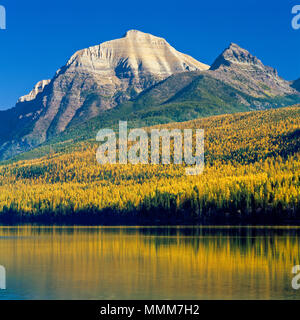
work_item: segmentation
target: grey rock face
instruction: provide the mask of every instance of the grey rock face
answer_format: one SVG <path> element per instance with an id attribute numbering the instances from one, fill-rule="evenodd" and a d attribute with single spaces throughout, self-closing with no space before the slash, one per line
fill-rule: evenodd
<path id="1" fill-rule="evenodd" d="M 233 43 L 231 43 L 229 47 L 219 56 L 211 66 L 210 71 L 213 71 L 213 76 L 231 85 L 237 89 L 245 93 L 253 96 L 262 98 L 286 95 L 296 94 L 296 91 L 291 87 L 289 82 L 279 77 L 277 72 L 274 68 L 266 66 L 257 58 L 246 50 Z"/>

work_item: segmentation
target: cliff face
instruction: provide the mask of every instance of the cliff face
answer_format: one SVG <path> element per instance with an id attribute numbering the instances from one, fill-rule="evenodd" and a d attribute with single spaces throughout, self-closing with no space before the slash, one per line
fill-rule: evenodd
<path id="1" fill-rule="evenodd" d="M 52 136 L 62 132 L 75 121 L 80 122 L 96 116 L 102 111 L 112 108 L 125 101 L 134 97 L 139 93 L 173 74 L 186 71 L 206 70 L 210 67 L 186 55 L 179 52 L 169 45 L 165 39 L 135 30 L 129 30 L 123 38 L 106 42 L 77 52 L 70 58 L 66 65 L 57 71 L 53 79 L 40 81 L 29 94 L 20 98 L 15 109 L 0 113 L 2 128 L 0 134 L 0 158 L 8 158 L 17 153 L 28 150 L 41 143 Z"/>

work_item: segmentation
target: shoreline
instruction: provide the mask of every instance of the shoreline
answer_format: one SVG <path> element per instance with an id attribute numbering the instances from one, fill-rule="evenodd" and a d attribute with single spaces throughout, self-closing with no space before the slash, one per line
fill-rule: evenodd
<path id="1" fill-rule="evenodd" d="M 97 212 L 95 213 L 81 212 L 69 214 L 45 213 L 38 215 L 34 214 L 14 213 L 0 213 L 0 225 L 14 226 L 15 225 L 24 225 L 77 226 L 110 226 L 114 227 L 119 226 L 129 226 L 127 227 L 137 226 L 141 227 L 146 226 L 160 227 L 169 226 L 192 226 L 196 227 L 201 226 L 300 226 L 300 212 L 293 212 L 293 214 L 285 211 L 278 213 L 270 212 L 246 214 L 236 213 L 222 213 L 218 212 L 207 214 L 203 214 L 198 216 L 191 213 L 181 213 L 177 212 L 172 214 L 169 212 L 162 211 L 156 212 L 149 218 L 149 212 L 146 216 L 140 212 L 130 213 Z"/>

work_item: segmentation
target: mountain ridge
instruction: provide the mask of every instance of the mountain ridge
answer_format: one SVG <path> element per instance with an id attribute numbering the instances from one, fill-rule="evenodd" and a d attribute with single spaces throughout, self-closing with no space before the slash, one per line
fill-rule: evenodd
<path id="1" fill-rule="evenodd" d="M 23 149 L 25 151 L 64 131 L 74 118 L 80 118 L 84 120 L 97 116 L 101 111 L 113 108 L 119 104 L 132 98 L 145 89 L 175 73 L 193 70 L 206 70 L 210 67 L 186 55 L 181 53 L 169 45 L 164 39 L 135 30 L 129 30 L 123 38 L 105 42 L 101 44 L 77 51 L 68 61 L 65 66 L 59 69 L 51 81 L 39 82 L 34 87 L 33 91 L 19 99 L 14 109 L 1 114 L 0 124 L 4 127 L 0 133 L 0 156 L 9 157 Z M 9 117 L 10 129 L 6 124 Z"/>
<path id="2" fill-rule="evenodd" d="M 221 53 L 210 67 L 171 47 L 165 39 L 135 30 L 129 30 L 123 38 L 113 40 L 75 52 L 63 67 L 58 70 L 53 79 L 39 81 L 30 93 L 20 98 L 14 108 L 0 113 L 0 159 L 7 159 L 33 148 L 67 132 L 70 128 L 86 124 L 91 120 L 95 119 L 99 126 L 115 121 L 117 116 L 137 119 L 136 123 L 147 124 L 190 120 L 194 118 L 209 115 L 284 106 L 300 102 L 300 93 L 296 82 L 292 83 L 280 78 L 276 70 L 265 65 L 248 51 L 233 43 Z"/>

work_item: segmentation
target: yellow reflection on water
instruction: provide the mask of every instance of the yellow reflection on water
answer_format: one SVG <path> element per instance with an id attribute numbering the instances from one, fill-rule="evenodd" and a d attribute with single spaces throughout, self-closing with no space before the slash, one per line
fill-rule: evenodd
<path id="1" fill-rule="evenodd" d="M 294 265 L 299 264 L 299 243 L 300 229 L 295 228 L 180 228 L 103 228 L 17 227 L 15 228 L 0 228 L 0 265 L 5 266 L 7 273 L 7 291 L 0 293 L 0 298 L 33 299 L 300 299 L 300 293 L 291 287 L 292 274 L 291 270 Z"/>

